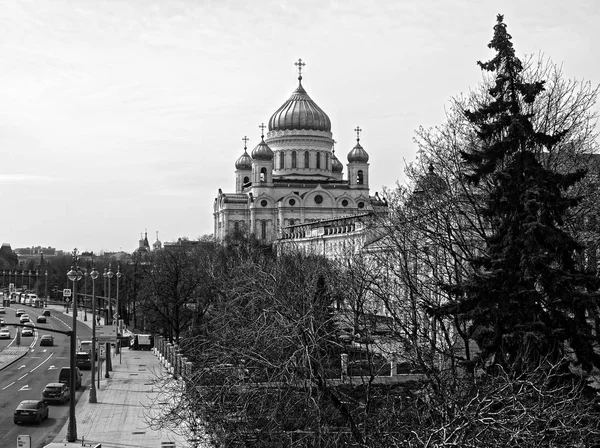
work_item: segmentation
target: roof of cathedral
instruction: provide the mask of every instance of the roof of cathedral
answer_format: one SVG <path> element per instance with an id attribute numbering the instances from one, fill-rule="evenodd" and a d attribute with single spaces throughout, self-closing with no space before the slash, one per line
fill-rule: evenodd
<path id="1" fill-rule="evenodd" d="M 302 130 L 331 131 L 331 122 L 329 118 L 325 113 L 309 96 L 301 84 L 302 76 L 298 76 L 299 84 L 288 100 L 271 116 L 268 126 L 269 131 L 286 130 Z"/>
<path id="2" fill-rule="evenodd" d="M 369 158 L 368 154 L 360 144 L 357 137 L 357 142 L 353 149 L 349 152 L 347 158 L 349 162 L 359 162 L 364 163 L 368 162 Z"/>
<path id="3" fill-rule="evenodd" d="M 343 170 L 343 164 L 339 161 L 335 155 L 335 151 L 333 151 L 332 156 L 332 172 L 337 173 L 341 173 Z"/>
<path id="4" fill-rule="evenodd" d="M 252 158 L 248 155 L 246 146 L 244 149 L 244 153 L 239 157 L 235 163 L 235 165 L 236 169 L 241 170 L 251 170 L 252 168 Z"/>
<path id="5" fill-rule="evenodd" d="M 268 161 L 273 159 L 274 155 L 273 151 L 270 148 L 264 141 L 264 134 L 261 138 L 261 142 L 253 149 L 252 154 L 252 158 L 256 160 L 266 160 Z"/>

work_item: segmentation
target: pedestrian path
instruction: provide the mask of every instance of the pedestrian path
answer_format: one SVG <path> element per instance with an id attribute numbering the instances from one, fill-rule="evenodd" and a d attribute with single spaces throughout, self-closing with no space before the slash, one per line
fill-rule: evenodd
<path id="1" fill-rule="evenodd" d="M 152 448 L 179 448 L 189 446 L 184 438 L 168 432 L 155 430 L 149 427 L 146 418 L 153 410 L 151 405 L 160 392 L 153 384 L 154 376 L 163 369 L 152 351 L 135 351 L 124 348 L 120 354 L 112 357 L 112 371 L 108 379 L 101 375 L 100 388 L 97 392 L 97 403 L 89 403 L 89 385 L 78 401 L 76 408 L 76 421 L 78 441 L 71 444 L 66 443 L 68 422 L 62 429 L 48 448 L 76 446 L 96 446 L 101 443 L 102 448 Z"/>

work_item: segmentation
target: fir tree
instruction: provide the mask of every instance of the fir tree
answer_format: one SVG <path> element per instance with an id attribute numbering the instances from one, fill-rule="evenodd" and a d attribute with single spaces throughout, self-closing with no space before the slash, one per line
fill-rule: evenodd
<path id="1" fill-rule="evenodd" d="M 471 183 L 485 185 L 488 192 L 483 208 L 490 227 L 483 254 L 470 261 L 474 271 L 463 283 L 447 287 L 457 297 L 456 302 L 431 311 L 438 314 L 454 316 L 470 322 L 470 336 L 478 343 L 484 360 L 517 371 L 538 365 L 544 360 L 559 361 L 571 348 L 585 369 L 600 365 L 600 357 L 593 349 L 597 341 L 590 320 L 598 310 L 598 280 L 594 274 L 586 272 L 576 260 L 576 255 L 584 249 L 565 229 L 564 219 L 570 208 L 577 206 L 578 200 L 566 195 L 568 189 L 584 177 L 585 172 L 563 173 L 550 171 L 540 163 L 543 154 L 556 148 L 565 137 L 565 133 L 549 135 L 534 130 L 529 107 L 544 88 L 544 82 L 523 82 L 521 61 L 517 58 L 502 15 L 498 15 L 493 38 L 488 46 L 496 52 L 495 58 L 478 65 L 495 76 L 495 84 L 489 89 L 490 101 L 475 110 L 465 112 L 468 120 L 474 127 L 479 145 L 462 153 L 467 171 L 465 175 Z"/>

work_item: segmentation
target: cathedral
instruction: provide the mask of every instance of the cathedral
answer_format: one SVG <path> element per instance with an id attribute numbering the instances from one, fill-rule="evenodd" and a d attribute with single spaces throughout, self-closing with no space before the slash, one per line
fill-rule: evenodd
<path id="1" fill-rule="evenodd" d="M 356 145 L 347 153 L 346 178 L 344 178 L 344 166 L 336 156 L 330 118 L 309 96 L 302 83 L 302 67 L 306 64 L 300 59 L 296 64 L 298 72 L 298 85 L 287 101 L 273 113 L 268 122 L 268 127 L 262 123 L 260 141 L 249 154 L 246 144 L 248 139 L 244 136 L 244 151 L 235 163 L 235 192 L 225 193 L 220 188 L 214 202 L 214 238 L 221 242 L 227 234 L 235 232 L 250 234 L 267 243 L 277 240 L 285 229 L 322 221 L 363 214 L 370 211 L 379 198 L 369 197 L 369 156 L 360 143 L 361 128 L 356 127 Z"/>

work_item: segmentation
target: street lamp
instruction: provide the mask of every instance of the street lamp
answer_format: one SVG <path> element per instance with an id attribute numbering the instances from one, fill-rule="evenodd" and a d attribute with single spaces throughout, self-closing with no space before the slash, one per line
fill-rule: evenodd
<path id="1" fill-rule="evenodd" d="M 116 354 L 120 354 L 120 342 L 121 338 L 120 319 L 119 296 L 119 279 L 120 279 L 122 275 L 120 271 L 120 265 L 118 265 L 118 269 L 116 274 L 117 280 L 117 284 L 116 307 L 117 330 L 117 336 L 118 338 L 116 346 Z"/>
<path id="2" fill-rule="evenodd" d="M 5 275 L 6 271 L 4 269 L 2 272 L 3 277 L 2 284 L 3 288 L 5 285 Z"/>
<path id="3" fill-rule="evenodd" d="M 39 285 L 39 270 L 36 269 L 35 273 L 36 277 L 36 292 L 35 290 L 36 295 L 38 295 Z"/>
<path id="4" fill-rule="evenodd" d="M 48 299 L 47 290 L 47 286 L 48 272 L 46 269 L 44 274 L 45 276 L 45 293 L 44 298 L 46 304 Z"/>
<path id="5" fill-rule="evenodd" d="M 110 321 L 111 325 L 114 324 L 113 320 L 114 320 L 112 304 L 110 294 L 111 296 L 111 285 L 110 287 L 111 280 L 114 274 L 113 273 L 111 269 L 111 263 L 109 263 L 109 267 L 107 272 L 108 284 L 108 302 Z"/>
<path id="6" fill-rule="evenodd" d="M 96 304 L 95 281 L 99 275 L 98 270 L 97 272 L 94 265 L 90 276 L 92 279 L 92 342 L 91 365 L 91 387 L 89 397 L 89 403 L 97 403 L 96 389 L 95 385 L 96 363 L 96 357 L 98 356 L 96 352 L 96 318 L 95 314 Z M 97 376 L 100 376 L 99 371 Z"/>
<path id="7" fill-rule="evenodd" d="M 77 439 L 77 433 L 75 413 L 75 406 L 76 402 L 75 398 L 76 386 L 76 377 L 75 373 L 76 367 L 76 352 L 77 300 L 77 281 L 81 280 L 82 274 L 77 265 L 77 249 L 73 249 L 73 256 L 74 266 L 67 274 L 68 279 L 73 282 L 73 298 L 72 302 L 73 306 L 72 313 L 72 331 L 70 343 L 70 380 L 71 398 L 69 404 L 69 420 L 67 432 L 67 442 L 75 442 Z"/>
<path id="8" fill-rule="evenodd" d="M 31 281 L 31 277 L 32 273 L 30 269 L 28 272 L 28 291 L 31 291 L 30 283 Z"/>
<path id="9" fill-rule="evenodd" d="M 103 286 L 103 290 L 104 302 L 106 301 L 107 283 L 107 278 L 108 280 L 107 274 L 107 270 L 105 266 L 104 268 L 103 275 L 104 281 Z M 105 315 L 105 325 L 108 325 L 108 317 L 109 316 Z M 108 309 L 108 307 L 106 303 L 104 303 L 104 308 L 107 309 Z"/>
<path id="10" fill-rule="evenodd" d="M 87 321 L 87 307 L 85 306 L 87 294 L 87 278 L 89 274 L 88 273 L 86 268 L 84 275 L 84 295 L 83 299 L 84 317 L 84 321 Z"/>
<path id="11" fill-rule="evenodd" d="M 25 289 L 24 288 L 24 272 L 26 271 L 22 270 L 21 273 L 21 290 Z"/>

